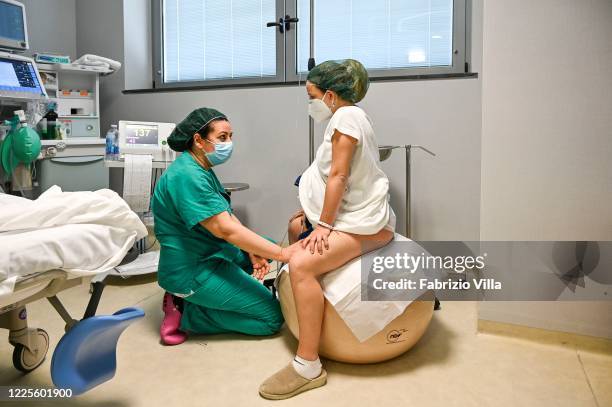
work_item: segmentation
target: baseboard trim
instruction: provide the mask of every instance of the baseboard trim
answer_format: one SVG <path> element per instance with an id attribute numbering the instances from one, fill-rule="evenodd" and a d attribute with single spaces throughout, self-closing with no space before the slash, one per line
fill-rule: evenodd
<path id="1" fill-rule="evenodd" d="M 479 333 L 503 336 L 526 340 L 544 344 L 575 348 L 582 350 L 612 355 L 612 339 L 596 337 L 571 333 L 550 330 L 488 320 L 478 319 L 477 329 Z"/>

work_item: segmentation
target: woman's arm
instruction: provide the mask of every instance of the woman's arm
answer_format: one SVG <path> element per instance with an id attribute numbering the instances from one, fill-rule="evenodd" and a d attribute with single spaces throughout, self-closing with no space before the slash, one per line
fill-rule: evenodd
<path id="1" fill-rule="evenodd" d="M 332 162 L 330 172 L 327 180 L 324 201 L 322 211 L 319 220 L 331 226 L 334 223 L 347 185 L 350 172 L 350 166 L 357 144 L 357 140 L 352 137 L 335 130 L 331 140 L 332 144 Z M 321 255 L 323 251 L 323 245 L 327 250 L 329 247 L 327 239 L 331 231 L 323 227 L 317 227 L 307 238 L 302 240 L 302 247 L 309 246 L 312 254 L 317 249 Z"/>
<path id="2" fill-rule="evenodd" d="M 292 248 L 283 248 L 274 244 L 245 227 L 228 213 L 225 211 L 224 211 L 199 223 L 216 237 L 233 244 L 248 253 L 252 253 L 267 259 L 272 259 L 284 262 L 288 262 Z"/>
<path id="3" fill-rule="evenodd" d="M 269 272 L 271 267 L 270 266 L 267 259 L 251 252 L 247 252 L 248 255 L 253 267 L 253 276 L 260 280 L 262 280 Z M 238 218 L 232 213 L 231 215 L 231 219 L 241 225 L 243 225 Z"/>
<path id="4" fill-rule="evenodd" d="M 331 167 L 326 186 L 323 208 L 320 216 L 320 220 L 330 225 L 333 225 L 339 209 L 341 201 L 347 186 L 351 163 L 357 144 L 357 140 L 336 130 L 332 137 L 332 160 Z"/>
<path id="5" fill-rule="evenodd" d="M 232 220 L 236 221 L 237 223 L 242 224 L 238 218 L 232 213 L 230 216 L 231 216 Z"/>

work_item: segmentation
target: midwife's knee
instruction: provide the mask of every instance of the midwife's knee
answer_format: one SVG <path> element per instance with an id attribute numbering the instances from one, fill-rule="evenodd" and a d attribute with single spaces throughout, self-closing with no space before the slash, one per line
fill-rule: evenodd
<path id="1" fill-rule="evenodd" d="M 281 328 L 284 322 L 284 319 L 278 301 L 274 300 L 274 303 L 270 305 L 266 312 L 263 316 L 267 330 L 266 335 L 271 335 L 277 333 Z"/>

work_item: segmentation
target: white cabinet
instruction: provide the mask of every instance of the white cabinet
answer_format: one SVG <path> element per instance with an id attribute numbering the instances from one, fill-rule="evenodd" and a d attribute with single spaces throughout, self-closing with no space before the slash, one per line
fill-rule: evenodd
<path id="1" fill-rule="evenodd" d="M 99 78 L 101 74 L 109 73 L 96 68 L 90 68 L 79 66 L 55 64 L 38 64 L 42 79 L 51 101 L 57 103 L 57 113 L 62 124 L 63 137 L 68 138 L 100 138 L 99 99 Z"/>
<path id="2" fill-rule="evenodd" d="M 50 101 L 57 103 L 58 120 L 62 123 L 61 128 L 63 140 L 42 140 L 41 154 L 43 159 L 37 162 L 38 179 L 41 192 L 53 185 L 58 185 L 65 191 L 95 190 L 108 187 L 109 171 L 104 166 L 105 142 L 101 136 L 99 94 L 99 75 L 111 72 L 103 72 L 98 68 L 91 68 L 79 66 L 53 64 L 37 64 Z"/>

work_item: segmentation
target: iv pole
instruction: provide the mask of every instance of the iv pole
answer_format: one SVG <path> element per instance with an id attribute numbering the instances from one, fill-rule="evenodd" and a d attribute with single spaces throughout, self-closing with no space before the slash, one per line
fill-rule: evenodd
<path id="1" fill-rule="evenodd" d="M 392 150 L 401 148 L 405 149 L 405 233 L 406 237 L 411 238 L 412 236 L 411 211 L 411 159 L 411 154 L 413 149 L 419 149 L 424 151 L 432 156 L 436 156 L 437 155 L 425 147 L 418 145 L 397 145 L 395 146 L 383 145 L 379 147 L 379 156 L 381 162 L 386 160 L 391 156 Z"/>

